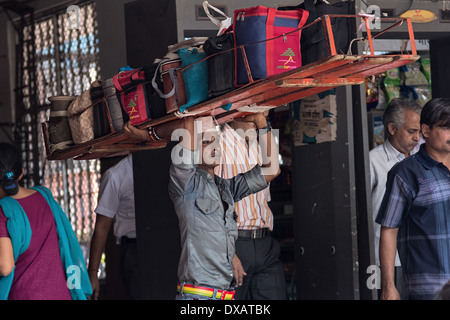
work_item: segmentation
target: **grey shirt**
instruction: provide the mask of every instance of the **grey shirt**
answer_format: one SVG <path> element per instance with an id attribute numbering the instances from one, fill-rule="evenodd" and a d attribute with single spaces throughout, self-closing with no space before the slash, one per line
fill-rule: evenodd
<path id="1" fill-rule="evenodd" d="M 259 191 L 267 187 L 266 181 L 261 169 L 258 165 L 246 173 L 240 174 L 230 179 L 223 179 L 217 176 L 213 176 L 205 171 L 197 168 L 193 160 L 198 153 L 182 148 L 183 158 L 189 160 L 179 164 L 172 163 L 170 171 L 169 193 L 174 205 L 179 221 L 182 250 L 179 263 L 178 272 L 179 281 L 183 281 L 197 285 L 204 285 L 226 290 L 232 285 L 233 278 L 232 259 L 235 253 L 235 241 L 237 237 L 237 216 L 234 210 L 234 203 L 251 194 Z"/>

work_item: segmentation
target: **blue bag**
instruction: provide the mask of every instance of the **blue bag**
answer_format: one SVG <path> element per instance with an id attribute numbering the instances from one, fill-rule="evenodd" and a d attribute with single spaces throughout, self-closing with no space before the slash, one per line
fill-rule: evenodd
<path id="1" fill-rule="evenodd" d="M 187 103 L 180 107 L 180 112 L 182 112 L 186 109 L 204 101 L 208 100 L 208 67 L 207 60 L 197 63 L 195 63 L 207 57 L 205 52 L 195 47 L 191 47 L 189 48 L 183 48 L 178 50 L 177 52 L 182 62 L 181 68 L 189 67 L 182 71 L 186 94 Z"/>

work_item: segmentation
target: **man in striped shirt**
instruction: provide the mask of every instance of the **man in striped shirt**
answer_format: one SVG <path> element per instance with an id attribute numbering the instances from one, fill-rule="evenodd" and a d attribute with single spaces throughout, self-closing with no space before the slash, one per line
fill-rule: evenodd
<path id="1" fill-rule="evenodd" d="M 380 258 L 382 282 L 382 299 L 400 299 L 399 294 L 394 282 L 394 266 L 396 247 L 399 254 L 409 299 L 435 299 L 437 295 L 444 285 L 450 278 L 450 123 L 450 99 L 439 98 L 430 101 L 422 108 L 420 124 L 425 142 L 417 153 L 398 163 L 389 171 L 385 194 L 376 221 L 381 224 L 380 243 Z"/>
<path id="2" fill-rule="evenodd" d="M 247 197 L 235 203 L 235 210 L 238 216 L 238 238 L 236 242 L 236 254 L 233 260 L 233 268 L 237 283 L 236 300 L 280 300 L 285 299 L 285 280 L 282 265 L 279 259 L 280 247 L 278 242 L 269 235 L 273 229 L 273 215 L 268 205 L 270 198 L 270 191 L 268 187 L 263 190 Z M 215 168 L 215 174 L 222 178 L 227 179 L 248 171 L 257 164 L 261 165 L 261 150 L 257 138 L 257 133 L 253 123 L 240 121 L 237 119 L 223 126 L 220 142 L 222 153 L 221 165 Z"/>

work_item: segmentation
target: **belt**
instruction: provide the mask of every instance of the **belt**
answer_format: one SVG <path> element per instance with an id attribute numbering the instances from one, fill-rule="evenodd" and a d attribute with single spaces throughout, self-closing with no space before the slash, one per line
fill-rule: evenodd
<path id="1" fill-rule="evenodd" d="M 267 228 L 258 228 L 260 229 L 246 230 L 238 230 L 238 236 L 239 238 L 256 239 L 264 238 L 269 235 L 270 235 L 270 230 Z"/>
<path id="2" fill-rule="evenodd" d="M 185 293 L 198 295 L 212 298 L 214 294 L 214 291 L 217 291 L 215 299 L 226 300 L 233 300 L 235 293 L 235 291 L 219 290 L 217 290 L 211 287 L 199 286 L 193 286 L 195 285 L 184 283 L 182 292 Z M 177 283 L 177 292 L 180 292 L 181 283 Z"/>

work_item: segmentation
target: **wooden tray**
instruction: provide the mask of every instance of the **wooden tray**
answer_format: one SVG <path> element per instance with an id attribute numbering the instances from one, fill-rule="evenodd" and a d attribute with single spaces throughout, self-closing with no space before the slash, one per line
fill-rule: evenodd
<path id="1" fill-rule="evenodd" d="M 253 81 L 250 76 L 250 83 L 223 95 L 191 107 L 183 113 L 172 113 L 157 119 L 149 120 L 137 126 L 139 128 L 146 128 L 173 121 L 185 116 L 214 116 L 219 123 L 224 123 L 259 110 L 258 106 L 277 107 L 290 102 L 340 86 L 363 84 L 366 77 L 381 73 L 393 68 L 408 64 L 421 58 L 417 55 L 411 21 L 407 18 L 379 18 L 383 22 L 395 22 L 395 24 L 372 36 L 370 31 L 369 24 L 370 17 L 359 15 L 326 15 L 309 24 L 297 30 L 305 29 L 315 23 L 322 22 L 328 42 L 329 56 L 322 60 L 261 80 Z M 48 160 L 61 160 L 72 158 L 77 160 L 86 159 L 93 159 L 127 154 L 134 151 L 162 148 L 167 145 L 167 141 L 161 141 L 142 144 L 129 138 L 122 130 L 107 135 L 63 150 L 50 153 L 48 147 L 47 124 L 43 122 L 42 126 Z M 336 52 L 330 20 L 331 17 L 359 18 L 366 25 L 367 41 L 369 45 L 370 55 L 344 55 Z M 387 31 L 403 23 L 407 22 L 411 48 L 411 53 L 402 55 L 374 55 L 372 40 Z M 244 54 L 244 62 L 250 75 L 250 70 Z M 227 111 L 221 107 L 231 105 Z M 245 50 L 243 45 L 235 49 Z"/>

